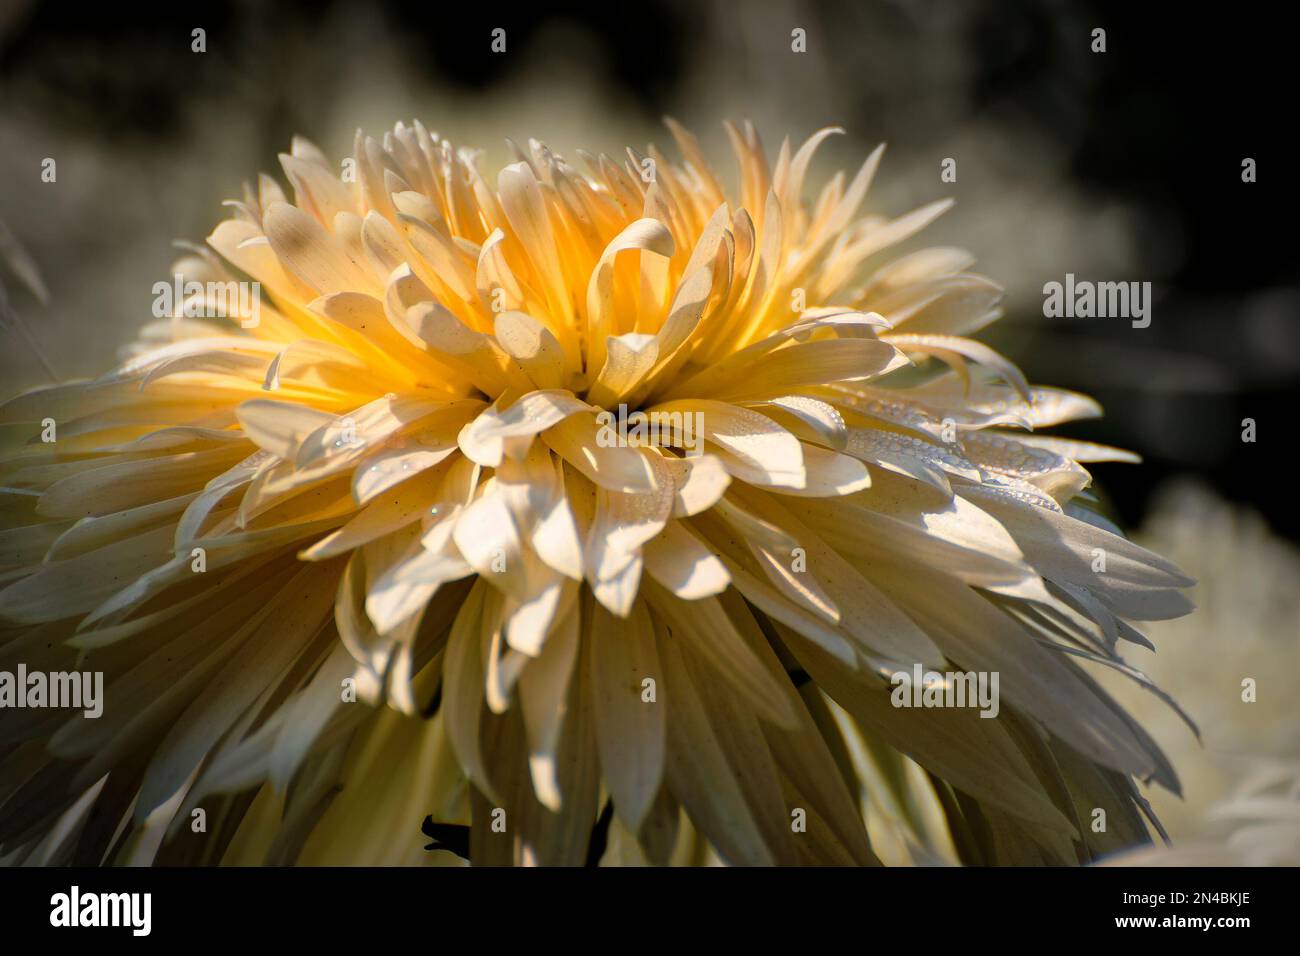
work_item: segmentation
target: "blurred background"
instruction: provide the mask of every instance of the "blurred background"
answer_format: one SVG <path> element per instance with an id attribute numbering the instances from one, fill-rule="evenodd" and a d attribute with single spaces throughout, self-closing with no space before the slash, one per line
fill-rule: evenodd
<path id="1" fill-rule="evenodd" d="M 1208 808 L 1242 781 L 1245 766 L 1300 757 L 1295 689 L 1300 679 L 1300 519 L 1291 479 L 1296 386 L 1300 383 L 1300 276 L 1281 228 L 1295 207 L 1282 130 L 1291 124 L 1288 32 L 1263 11 L 1195 19 L 1186 6 L 1004 0 L 986 2 L 722 0 L 590 4 L 561 0 L 520 8 L 396 0 L 162 5 L 0 1 L 0 246 L 24 248 L 44 279 L 45 295 L 0 260 L 10 308 L 0 310 L 0 377 L 5 395 L 50 380 L 37 349 L 60 378 L 98 375 L 150 314 L 153 281 L 168 276 L 175 238 L 202 240 L 222 216 L 220 205 L 260 170 L 280 175 L 276 156 L 298 132 L 341 159 L 359 126 L 373 135 L 414 116 L 458 144 L 484 148 L 490 168 L 508 160 L 504 139 L 539 138 L 564 155 L 669 141 L 660 119 L 668 113 L 694 129 L 728 181 L 736 179 L 720 120 L 752 118 L 773 158 L 784 135 L 797 143 L 825 124 L 847 130 L 822 148 L 809 183 L 857 164 L 878 141 L 890 144 L 867 206 L 888 215 L 949 194 L 958 205 L 922 236 L 925 244 L 959 244 L 979 256 L 978 269 L 1007 286 L 1006 318 L 984 335 L 1038 382 L 1077 388 L 1099 398 L 1108 414 L 1070 433 L 1140 451 L 1145 464 L 1096 466 L 1098 488 L 1119 522 L 1199 578 L 1197 616 L 1150 629 L 1160 653 L 1135 658 L 1201 722 L 1202 745 L 1144 691 L 1115 688 L 1153 726 L 1185 778 L 1186 801 L 1152 795 L 1175 837 L 1201 833 Z M 1123 319 L 1044 319 L 1042 286 L 1069 273 L 1086 280 L 1152 282 L 1152 324 L 1139 330 Z M 1259 680 L 1259 701 L 1240 701 L 1242 678 Z M 1244 158 L 1258 161 L 1258 183 L 1242 183 Z M 491 30 L 506 30 L 506 52 L 490 52 Z M 957 160 L 957 182 L 940 181 L 944 159 Z M 1242 419 L 1256 420 L 1257 442 L 1242 442 Z M 1094 28 L 1106 30 L 1106 53 L 1092 53 Z M 806 53 L 791 51 L 793 29 L 806 31 Z M 193 29 L 206 30 L 206 52 L 191 51 Z M 55 159 L 57 180 L 41 180 L 44 160 Z"/>

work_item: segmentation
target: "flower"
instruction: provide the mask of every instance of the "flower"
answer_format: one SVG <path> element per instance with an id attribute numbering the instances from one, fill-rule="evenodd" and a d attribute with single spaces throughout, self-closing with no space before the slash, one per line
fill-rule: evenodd
<path id="1" fill-rule="evenodd" d="M 1165 867 L 1300 866 L 1300 761 L 1240 754 L 1237 762 L 1240 776 L 1228 795 L 1216 801 L 1204 814 L 1200 832 L 1170 845 L 1142 847 L 1107 858 L 1102 864 L 1108 866 Z"/>
<path id="2" fill-rule="evenodd" d="M 1204 731 L 1196 736 L 1177 726 L 1178 718 L 1160 700 L 1116 671 L 1102 677 L 1102 684 L 1162 745 L 1178 769 L 1187 795 L 1181 800 L 1154 788 L 1148 798 L 1177 847 L 1183 840 L 1203 837 L 1216 805 L 1231 800 L 1259 768 L 1289 764 L 1300 770 L 1300 725 L 1293 719 L 1294 701 L 1289 694 L 1268 693 L 1265 688 L 1294 687 L 1300 680 L 1300 647 L 1295 638 L 1300 621 L 1300 595 L 1294 585 L 1300 578 L 1300 549 L 1270 528 L 1266 516 L 1243 504 L 1230 502 L 1202 482 L 1183 477 L 1159 486 L 1135 539 L 1174 560 L 1198 579 L 1197 597 L 1204 610 L 1187 618 L 1153 623 L 1147 634 L 1160 651 L 1137 651 L 1129 660 L 1176 699 Z"/>
<path id="3" fill-rule="evenodd" d="M 3 660 L 39 672 L 103 672 L 105 705 L 98 720 L 47 709 L 5 715 L 0 833 L 7 859 L 43 862 L 447 862 L 459 841 L 479 863 L 681 862 L 867 864 L 885 861 L 1078 862 L 1147 838 L 1132 777 L 1179 786 L 1167 759 L 1076 661 L 1116 664 L 1118 641 L 1143 642 L 1129 622 L 1185 613 L 1184 574 L 1111 530 L 1088 507 L 1086 462 L 1132 457 L 1101 446 L 1023 432 L 1100 412 L 1086 396 L 1029 385 L 1011 362 L 968 336 L 998 317 L 999 289 L 957 248 L 892 251 L 948 208 L 945 200 L 893 219 L 859 213 L 883 150 L 805 203 L 803 182 L 826 128 L 769 164 L 754 128 L 727 126 L 739 165 L 740 194 L 729 199 L 690 133 L 669 122 L 684 162 L 629 150 L 627 162 L 585 155 L 586 174 L 535 141 L 491 182 L 475 158 L 416 124 L 357 144 L 341 175 L 303 139 L 281 161 L 295 199 L 264 175 L 207 240 L 176 264 L 180 292 L 116 370 L 99 379 L 28 392 L 3 406 L 7 433 L 23 441 L 4 459 Z M 967 677 L 999 698 L 981 712 L 946 694 Z M 927 687 L 905 708 L 899 682 L 923 668 Z M 1112 816 L 1104 833 L 1086 825 L 1095 806 Z"/>

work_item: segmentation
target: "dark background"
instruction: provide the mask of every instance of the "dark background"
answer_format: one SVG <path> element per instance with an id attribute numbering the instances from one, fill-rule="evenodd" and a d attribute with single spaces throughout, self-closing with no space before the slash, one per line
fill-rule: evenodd
<path id="1" fill-rule="evenodd" d="M 1144 466 L 1102 465 L 1093 470 L 1123 523 L 1140 520 L 1153 490 L 1170 475 L 1197 474 L 1228 498 L 1258 508 L 1277 531 L 1300 538 L 1300 509 L 1293 507 L 1294 394 L 1300 378 L 1300 290 L 1291 231 L 1295 190 L 1286 149 L 1295 113 L 1294 52 L 1288 24 L 1264 8 L 991 0 L 987 3 L 555 2 L 520 7 L 392 0 L 185 5 L 32 3 L 0 2 L 0 215 L 40 264 L 52 296 L 44 308 L 1 272 L 16 306 L 60 375 L 101 372 L 147 313 L 147 289 L 168 270 L 175 235 L 199 239 L 222 217 L 219 202 L 259 169 L 271 170 L 294 133 L 309 135 L 335 157 L 347 153 L 356 124 L 373 133 L 413 113 L 455 141 L 499 149 L 500 137 L 537 135 L 561 149 L 667 140 L 658 118 L 671 112 L 695 128 L 722 168 L 731 164 L 717 125 L 722 118 L 755 117 L 772 157 L 786 132 L 797 142 L 824 124 L 843 125 L 850 135 L 825 148 L 809 183 L 856 163 L 880 139 L 891 144 L 871 198 L 892 215 L 940 195 L 956 194 L 959 206 L 925 237 L 970 247 L 985 272 L 1008 285 L 1008 317 L 983 337 L 1018 361 L 1033 381 L 1078 388 L 1100 399 L 1108 415 L 1070 428 L 1071 434 L 1139 450 Z M 1124 320 L 1043 319 L 1041 286 L 1068 273 L 1096 280 L 1152 281 L 1156 290 L 1152 325 L 1139 331 Z M 43 375 L 21 338 L 4 330 L 4 393 L 40 383 Z M 38 162 L 59 157 L 60 183 L 43 189 Z M 938 163 L 948 155 L 959 159 L 959 184 L 941 184 Z M 790 53 L 790 28 L 808 30 L 808 54 Z M 508 54 L 489 53 L 489 33 L 507 28 Z M 190 29 L 207 29 L 207 54 L 190 52 Z M 1090 52 L 1092 28 L 1107 29 L 1107 53 Z M 1241 161 L 1256 158 L 1259 182 L 1241 182 Z M 1242 418 L 1258 422 L 1257 443 L 1241 442 Z"/>

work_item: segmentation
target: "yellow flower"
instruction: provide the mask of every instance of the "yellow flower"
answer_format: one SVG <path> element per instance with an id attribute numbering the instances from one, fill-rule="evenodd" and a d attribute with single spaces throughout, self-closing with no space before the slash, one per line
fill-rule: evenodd
<path id="1" fill-rule="evenodd" d="M 39 708 L 4 715 L 0 833 L 10 862 L 449 862 L 424 844 L 455 848 L 468 825 L 467 854 L 477 863 L 685 862 L 859 864 L 892 861 L 1076 862 L 1146 838 L 1130 777 L 1178 785 L 1158 747 L 1085 673 L 1078 660 L 1116 662 L 1116 642 L 1143 640 L 1127 621 L 1184 614 L 1188 578 L 1087 511 L 1085 461 L 1124 459 L 1121 451 L 1023 432 L 1100 412 L 1085 396 L 1028 385 L 1013 364 L 968 336 L 997 317 L 1000 290 L 957 248 L 891 252 L 948 208 L 945 200 L 893 219 L 860 212 L 882 150 L 804 202 L 805 173 L 828 128 L 769 163 L 753 127 L 727 127 L 739 165 L 739 195 L 727 196 L 689 132 L 670 124 L 684 161 L 629 150 L 627 161 L 584 155 L 585 173 L 537 142 L 490 180 L 475 159 L 417 124 L 357 143 L 341 174 L 305 140 L 281 159 L 294 201 L 265 175 L 207 240 L 177 264 L 181 297 L 108 376 L 20 395 L 2 409 L 6 438 L 0 661 L 7 670 L 104 673 L 102 717 Z M 1104 834 L 1088 825 L 1095 806 L 1111 814 Z"/>

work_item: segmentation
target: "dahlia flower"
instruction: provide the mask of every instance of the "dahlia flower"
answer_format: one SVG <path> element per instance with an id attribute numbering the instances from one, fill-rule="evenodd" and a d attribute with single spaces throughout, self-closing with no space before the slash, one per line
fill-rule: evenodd
<path id="1" fill-rule="evenodd" d="M 1103 865 L 1145 867 L 1191 867 L 1300 866 L 1300 763 L 1293 758 L 1277 758 L 1238 754 L 1238 779 L 1230 794 L 1214 803 L 1204 814 L 1199 831 L 1170 846 L 1146 846 L 1107 858 Z"/>
<path id="2" fill-rule="evenodd" d="M 1269 689 L 1300 686 L 1300 588 L 1300 549 L 1270 528 L 1266 517 L 1246 505 L 1227 500 L 1199 480 L 1175 479 L 1158 489 L 1135 539 L 1173 560 L 1198 579 L 1197 594 L 1204 610 L 1187 618 L 1152 623 L 1147 634 L 1160 652 L 1137 651 L 1129 659 L 1189 711 L 1206 730 L 1201 740 L 1177 725 L 1177 716 L 1118 672 L 1100 675 L 1101 684 L 1160 742 L 1178 770 L 1186 794 L 1180 799 L 1159 789 L 1146 794 L 1176 846 L 1184 839 L 1204 838 L 1217 805 L 1238 796 L 1256 769 L 1290 763 L 1300 779 L 1300 724 L 1295 719 L 1295 697 Z M 1293 794 L 1300 801 L 1300 785 Z"/>
<path id="3" fill-rule="evenodd" d="M 1100 412 L 1084 395 L 1029 385 L 1014 365 L 970 336 L 998 317 L 1000 291 L 959 248 L 894 251 L 950 205 L 943 200 L 893 219 L 860 211 L 883 150 L 805 201 L 805 175 L 829 128 L 769 162 L 752 126 L 726 127 L 739 165 L 739 191 L 726 192 L 689 132 L 669 123 L 683 160 L 629 150 L 626 161 L 581 154 L 586 172 L 534 141 L 492 179 L 478 159 L 415 123 L 357 143 L 342 172 L 301 138 L 280 159 L 293 195 L 265 174 L 207 239 L 175 264 L 187 299 L 144 331 L 112 373 L 21 395 L 4 405 L 3 669 L 103 672 L 105 701 L 99 719 L 48 708 L 6 712 L 0 737 L 0 840 L 8 862 L 460 862 L 447 847 L 478 863 L 875 864 L 883 860 L 1074 864 L 1149 838 L 1133 778 L 1179 786 L 1160 748 L 1087 674 L 1085 663 L 1124 668 L 1118 644 L 1145 640 L 1130 622 L 1184 614 L 1188 578 L 1169 562 L 1127 541 L 1089 508 L 1087 462 L 1130 458 L 1116 449 L 1029 432 Z M 997 676 L 999 707 L 898 707 L 893 684 L 915 670 Z M 211 291 L 229 282 L 258 282 L 259 301 L 214 317 Z M 614 430 L 631 412 L 674 427 Z"/>

